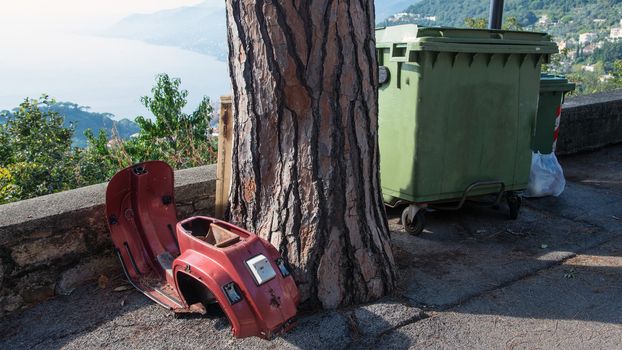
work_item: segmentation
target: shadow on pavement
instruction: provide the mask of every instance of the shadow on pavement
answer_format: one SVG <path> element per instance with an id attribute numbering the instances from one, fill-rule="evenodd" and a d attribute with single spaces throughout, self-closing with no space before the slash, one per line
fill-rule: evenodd
<path id="1" fill-rule="evenodd" d="M 436 310 L 458 309 L 462 312 L 531 318 L 593 321 L 616 324 L 622 323 L 622 305 L 618 296 L 622 294 L 622 243 L 606 249 L 606 243 L 622 236 L 622 195 L 616 191 L 610 191 L 607 184 L 591 185 L 577 184 L 578 174 L 589 173 L 582 166 L 589 167 L 598 162 L 599 152 L 561 160 L 569 169 L 574 182 L 569 182 L 566 190 L 559 198 L 525 199 L 518 221 L 507 220 L 507 208 L 503 204 L 499 210 L 468 205 L 460 211 L 438 211 L 426 213 L 428 224 L 423 234 L 415 237 L 404 232 L 399 223 L 400 209 L 388 209 L 395 257 L 401 274 L 400 293 L 416 306 Z M 609 171 L 616 170 L 616 175 L 600 174 L 603 179 L 622 175 L 622 158 L 615 163 L 603 161 Z M 591 260 L 585 260 L 583 255 L 573 259 L 575 254 L 587 252 Z M 602 150 L 606 157 L 611 157 L 612 150 Z M 459 306 L 468 302 L 468 310 Z M 484 298 L 489 292 L 493 296 Z"/>
<path id="2" fill-rule="evenodd" d="M 65 342 L 70 341 L 73 337 L 93 329 L 104 323 L 111 321 L 123 314 L 148 306 L 151 302 L 142 295 L 132 289 L 127 291 L 115 293 L 111 289 L 103 290 L 96 285 L 90 285 L 78 289 L 70 296 L 61 296 L 33 307 L 22 312 L 5 317 L 0 323 L 0 348 L 6 349 L 23 348 L 43 348 L 52 349 L 61 348 Z"/>

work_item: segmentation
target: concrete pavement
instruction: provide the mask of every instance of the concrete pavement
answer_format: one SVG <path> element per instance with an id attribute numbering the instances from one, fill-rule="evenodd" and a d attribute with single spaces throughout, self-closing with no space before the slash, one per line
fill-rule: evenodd
<path id="1" fill-rule="evenodd" d="M 133 290 L 115 292 L 114 288 L 124 284 L 121 276 L 114 276 L 104 289 L 94 284 L 78 289 L 71 296 L 57 298 L 0 321 L 0 349 L 113 348 L 156 349 L 207 348 L 300 348 L 304 349 L 385 348 L 468 348 L 522 349 L 541 348 L 580 349 L 621 349 L 622 343 L 622 144 L 591 153 L 561 158 L 569 184 L 561 197 L 525 201 L 518 221 L 507 221 L 505 205 L 498 210 L 469 207 L 457 212 L 427 212 L 428 226 L 422 236 L 414 237 L 403 232 L 398 224 L 398 211 L 389 211 L 395 253 L 400 275 L 399 287 L 395 295 L 372 304 L 350 309 L 301 315 L 298 327 L 292 332 L 270 342 L 254 338 L 238 340 L 231 337 L 226 318 L 216 309 L 205 317 L 173 318 L 171 314 Z"/>

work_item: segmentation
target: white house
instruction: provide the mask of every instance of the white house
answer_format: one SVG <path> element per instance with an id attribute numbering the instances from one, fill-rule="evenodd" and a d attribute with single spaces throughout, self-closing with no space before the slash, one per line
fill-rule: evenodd
<path id="1" fill-rule="evenodd" d="M 598 45 L 591 44 L 587 44 L 582 50 L 582 54 L 585 56 L 594 54 L 594 53 L 598 47 L 596 46 Z"/>
<path id="2" fill-rule="evenodd" d="M 594 72 L 595 70 L 595 65 L 586 65 L 582 67 L 582 70 L 588 72 Z"/>
<path id="3" fill-rule="evenodd" d="M 546 26 L 550 21 L 550 17 L 549 19 L 548 15 L 544 15 L 540 17 L 537 23 L 537 24 L 541 26 Z"/>
<path id="4" fill-rule="evenodd" d="M 588 32 L 590 33 L 586 33 L 580 34 L 579 38 L 579 42 L 582 44 L 586 44 L 591 42 L 597 38 L 597 34 L 592 32 Z"/>

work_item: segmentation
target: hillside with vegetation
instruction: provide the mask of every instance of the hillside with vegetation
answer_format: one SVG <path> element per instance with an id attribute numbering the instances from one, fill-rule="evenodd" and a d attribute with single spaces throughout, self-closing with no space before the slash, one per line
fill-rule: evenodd
<path id="1" fill-rule="evenodd" d="M 557 35 L 576 32 L 597 30 L 603 27 L 615 25 L 619 22 L 622 8 L 622 0 L 617 0 L 506 0 L 504 6 L 504 17 L 515 17 L 522 26 L 527 27 L 536 25 L 540 18 L 547 16 L 549 21 L 559 23 L 551 28 Z M 488 18 L 490 0 L 422 0 L 405 8 L 404 12 L 410 17 L 420 17 L 419 24 L 426 25 L 462 26 L 467 18 Z M 425 17 L 435 17 L 426 20 Z"/>
<path id="2" fill-rule="evenodd" d="M 58 102 L 51 100 L 44 96 L 41 100 L 49 102 L 39 107 L 45 112 L 49 110 L 63 116 L 63 127 L 73 129 L 72 145 L 76 147 L 87 147 L 87 142 L 86 131 L 89 130 L 98 135 L 102 130 L 109 138 L 113 136 L 126 140 L 130 138 L 130 136 L 139 132 L 140 128 L 136 123 L 128 119 L 114 120 L 114 115 L 107 113 L 92 112 L 88 106 L 81 106 L 72 102 Z M 6 111 L 0 112 L 0 124 L 4 124 L 14 116 L 18 111 L 18 107 L 12 111 Z"/>
<path id="3" fill-rule="evenodd" d="M 172 46 L 213 56 L 224 61 L 227 57 L 226 28 L 226 18 L 224 2 L 209 0 L 193 6 L 188 6 L 156 12 L 149 14 L 135 14 L 122 19 L 103 34 L 109 36 L 143 41 L 151 44 Z"/>
<path id="4" fill-rule="evenodd" d="M 94 134 L 99 134 L 100 130 L 104 131 L 108 137 L 116 136 L 121 139 L 126 140 L 140 131 L 140 127 L 134 122 L 128 119 L 114 120 L 114 115 L 107 113 L 99 113 L 90 111 L 89 107 L 70 102 L 59 102 L 51 105 L 50 110 L 56 112 L 64 117 L 64 127 L 72 127 L 75 129 L 73 141 L 73 145 L 79 147 L 86 147 L 87 143 L 87 139 L 84 135 L 86 131 L 90 129 Z"/>
<path id="5" fill-rule="evenodd" d="M 375 2 L 375 13 L 377 21 L 382 21 L 390 16 L 403 10 L 413 4 L 416 0 L 380 0 Z"/>
<path id="6" fill-rule="evenodd" d="M 579 83 L 576 94 L 585 94 L 613 89 L 622 88 L 622 0 L 505 0 L 504 15 L 506 24 L 510 24 L 509 28 L 515 29 L 546 32 L 559 44 L 560 54 L 555 56 L 551 65 L 547 67 L 551 73 L 568 75 L 571 79 Z M 389 25 L 412 23 L 429 26 L 478 27 L 485 27 L 490 5 L 490 0 L 421 0 L 386 19 L 385 23 Z"/>

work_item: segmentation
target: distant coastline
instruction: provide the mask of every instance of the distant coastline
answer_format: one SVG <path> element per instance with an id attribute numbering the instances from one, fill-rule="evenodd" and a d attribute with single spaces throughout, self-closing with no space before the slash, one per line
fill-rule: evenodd
<path id="1" fill-rule="evenodd" d="M 149 44 L 141 41 L 97 36 L 83 36 L 64 33 L 43 33 L 34 37 L 18 35 L 0 35 L 3 43 L 3 53 L 0 58 L 0 72 L 3 82 L 0 86 L 0 110 L 10 110 L 18 106 L 26 97 L 37 98 L 44 93 L 59 101 L 73 101 L 90 107 L 94 111 L 112 113 L 115 120 L 126 118 L 131 120 L 140 114 L 150 118 L 150 113 L 140 104 L 140 97 L 149 94 L 156 74 L 162 73 L 181 78 L 183 88 L 189 91 L 189 106 L 197 105 L 204 96 L 209 96 L 214 102 L 231 91 L 227 64 L 212 56 L 174 47 Z M 39 45 L 23 45 L 24 42 L 37 42 Z"/>

